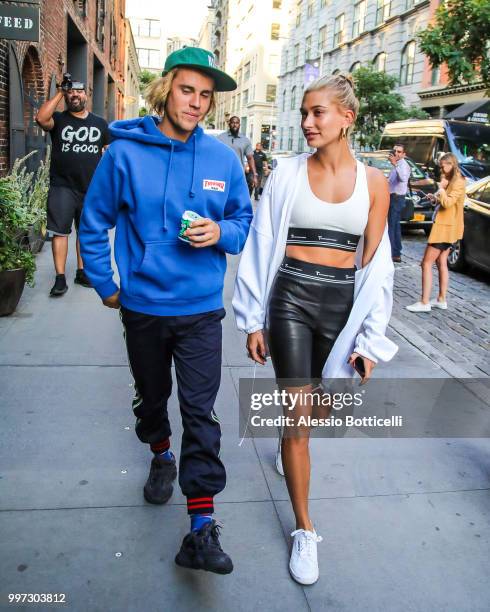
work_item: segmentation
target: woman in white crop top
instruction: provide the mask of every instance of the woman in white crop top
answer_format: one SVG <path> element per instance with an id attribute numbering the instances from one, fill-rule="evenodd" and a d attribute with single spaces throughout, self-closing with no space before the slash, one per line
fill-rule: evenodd
<path id="1" fill-rule="evenodd" d="M 279 387 L 293 394 L 317 391 L 331 353 L 338 350 L 338 338 L 355 331 L 350 351 L 342 357 L 343 364 L 360 371 L 363 383 L 369 378 L 378 358 L 389 361 L 397 349 L 384 335 L 391 309 L 393 268 L 386 228 L 389 198 L 387 181 L 382 173 L 355 160 L 348 145 L 348 135 L 355 121 L 359 106 L 350 76 L 337 75 L 318 79 L 306 88 L 301 107 L 301 126 L 308 144 L 315 152 L 278 165 L 269 179 L 258 207 L 239 267 L 233 303 L 238 326 L 248 334 L 247 347 L 250 358 L 263 365 L 269 351 Z M 296 520 L 289 568 L 293 578 L 303 584 L 313 584 L 318 578 L 317 544 L 321 539 L 315 532 L 308 510 L 308 499 L 310 472 L 309 428 L 301 417 L 329 416 L 317 413 L 311 399 L 303 401 L 299 399 L 295 405 L 284 407 L 285 416 L 293 418 L 286 425 L 281 443 L 282 464 Z M 385 271 L 383 278 L 362 277 L 361 283 L 371 288 L 371 296 L 380 288 L 382 299 L 371 299 L 362 286 L 357 285 L 359 275 L 372 271 L 374 265 Z M 354 286 L 361 303 L 354 308 Z"/>

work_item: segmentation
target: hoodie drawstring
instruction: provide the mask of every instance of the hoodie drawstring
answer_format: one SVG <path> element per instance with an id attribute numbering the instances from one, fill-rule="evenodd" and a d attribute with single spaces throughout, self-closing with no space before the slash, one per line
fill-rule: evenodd
<path id="1" fill-rule="evenodd" d="M 173 143 L 170 141 L 170 156 L 168 165 L 164 190 L 163 214 L 163 229 L 167 231 L 167 219 L 166 210 L 167 206 L 166 202 L 167 190 L 172 162 L 174 147 Z"/>
<path id="2" fill-rule="evenodd" d="M 194 185 L 195 179 L 196 154 L 196 136 L 194 133 L 192 137 L 193 139 L 193 156 L 192 173 L 192 177 L 191 186 L 189 194 L 190 197 L 193 198 L 195 197 Z"/>

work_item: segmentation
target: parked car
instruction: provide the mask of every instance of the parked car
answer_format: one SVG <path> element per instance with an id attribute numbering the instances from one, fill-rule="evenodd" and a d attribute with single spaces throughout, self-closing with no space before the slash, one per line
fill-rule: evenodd
<path id="1" fill-rule="evenodd" d="M 448 257 L 448 266 L 451 270 L 462 271 L 469 265 L 473 265 L 490 273 L 490 176 L 468 186 L 466 193 L 466 199 L 464 207 L 464 237 L 454 245 Z"/>
<path id="2" fill-rule="evenodd" d="M 402 212 L 401 228 L 410 229 L 423 229 L 427 236 L 430 233 L 434 208 L 431 202 L 426 196 L 429 193 L 434 193 L 437 189 L 437 183 L 420 169 L 410 157 L 405 158 L 411 169 L 411 175 L 409 183 L 409 190 L 407 194 L 405 206 Z M 393 166 L 388 159 L 389 150 L 378 150 L 380 151 L 360 152 L 356 154 L 357 158 L 367 165 L 375 167 L 379 169 L 388 177 Z"/>
<path id="3" fill-rule="evenodd" d="M 396 143 L 404 144 L 407 153 L 417 164 L 424 171 L 437 180 L 441 174 L 438 163 L 440 156 L 447 152 L 455 153 L 463 175 L 472 182 L 490 174 L 490 126 L 481 123 L 464 121 L 437 119 L 417 120 L 413 119 L 390 123 L 385 126 L 380 143 L 380 149 L 391 149 Z"/>

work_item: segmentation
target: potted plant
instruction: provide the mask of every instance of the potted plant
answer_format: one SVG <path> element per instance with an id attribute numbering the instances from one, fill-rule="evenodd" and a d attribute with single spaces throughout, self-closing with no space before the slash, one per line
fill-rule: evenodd
<path id="1" fill-rule="evenodd" d="M 15 177 L 10 174 L 0 179 L 0 316 L 10 315 L 15 310 L 22 294 L 25 282 L 32 286 L 36 267 L 34 254 L 23 246 L 21 238 L 25 234 L 31 221 L 31 216 L 25 200 Z"/>
<path id="2" fill-rule="evenodd" d="M 27 230 L 20 232 L 19 238 L 22 244 L 35 253 L 39 252 L 44 244 L 45 236 L 47 201 L 49 186 L 49 168 L 50 150 L 48 146 L 46 159 L 41 161 L 36 172 L 28 172 L 24 162 L 36 153 L 35 149 L 24 157 L 16 160 L 9 175 L 12 188 L 20 194 L 20 200 L 28 218 Z"/>
<path id="3" fill-rule="evenodd" d="M 50 149 L 48 145 L 45 160 L 41 160 L 36 172 L 32 179 L 32 185 L 29 193 L 28 202 L 28 206 L 31 217 L 31 222 L 28 229 L 27 237 L 30 250 L 34 253 L 38 253 L 43 247 L 46 235 L 47 202 L 49 187 Z"/>

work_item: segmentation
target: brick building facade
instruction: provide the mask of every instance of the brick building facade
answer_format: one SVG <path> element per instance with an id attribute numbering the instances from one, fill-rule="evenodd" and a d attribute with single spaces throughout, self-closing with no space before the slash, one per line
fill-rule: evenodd
<path id="1" fill-rule="evenodd" d="M 71 72 L 73 79 L 85 82 L 88 96 L 88 109 L 110 121 L 124 116 L 124 60 L 127 23 L 125 19 L 125 0 L 39 0 L 40 12 L 40 39 L 38 43 L 0 40 L 0 175 L 6 174 L 16 158 L 36 149 L 40 153 L 32 158 L 30 167 L 34 168 L 48 141 L 47 137 L 34 122 L 36 110 L 44 100 L 52 96 L 63 72 Z"/>

